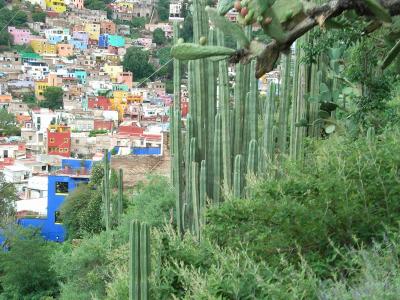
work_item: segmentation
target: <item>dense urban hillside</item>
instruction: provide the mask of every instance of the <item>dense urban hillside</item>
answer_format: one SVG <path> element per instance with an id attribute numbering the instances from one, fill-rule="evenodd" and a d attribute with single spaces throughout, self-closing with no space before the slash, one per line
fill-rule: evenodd
<path id="1" fill-rule="evenodd" d="M 119 25 L 127 25 L 135 36 L 125 40 L 130 46 L 115 47 L 121 58 L 117 66 L 141 79 L 139 85 L 154 77 L 161 81 L 147 82 L 147 92 L 165 100 L 161 106 L 168 109 L 168 115 L 144 118 L 144 109 L 133 126 L 128 97 L 138 97 L 139 86 L 134 81 L 121 99 L 115 129 L 97 129 L 86 133 L 103 146 L 101 153 L 82 155 L 83 160 L 67 158 L 48 172 L 48 211 L 54 208 L 50 198 L 61 203 L 55 209 L 55 228 L 63 228 L 65 236 L 55 238 L 43 228 L 26 225 L 39 216 L 25 216 L 20 208 L 21 198 L 20 185 L 10 182 L 7 167 L 0 175 L 0 287 L 0 299 L 122 300 L 173 299 L 397 299 L 400 288 L 399 250 L 400 186 L 400 1 L 314 0 L 239 1 L 221 0 L 216 3 L 203 0 L 160 2 L 153 4 L 148 17 L 136 15 L 129 22 L 117 20 L 137 8 L 135 2 L 88 0 L 81 12 L 102 10 Z M 12 113 L 3 111 L 2 133 L 8 138 L 25 132 Z M 129 84 L 112 80 L 112 89 L 96 95 L 96 99 L 112 106 L 118 98 L 115 85 Z M 63 96 L 63 85 L 59 97 L 56 90 L 47 88 L 40 103 L 51 104 Z M 138 45 L 131 40 L 142 41 L 153 25 L 152 46 Z M 56 120 L 48 127 L 57 126 L 57 133 L 65 133 L 64 126 Z M 165 23 L 171 34 L 154 27 Z M 163 93 L 157 94 L 160 83 L 168 83 Z M 75 7 L 61 13 L 78 13 Z M 94 86 L 82 85 L 89 93 Z M 144 107 L 147 99 L 144 95 L 140 107 Z M 160 133 L 153 130 L 167 124 Z M 32 106 L 40 100 L 33 96 Z"/>

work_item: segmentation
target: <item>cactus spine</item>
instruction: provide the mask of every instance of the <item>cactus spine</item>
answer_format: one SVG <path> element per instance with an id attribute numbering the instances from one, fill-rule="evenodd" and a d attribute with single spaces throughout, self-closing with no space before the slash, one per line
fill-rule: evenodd
<path id="1" fill-rule="evenodd" d="M 148 224 L 142 224 L 137 221 L 132 221 L 130 225 L 130 267 L 129 269 L 130 273 L 129 296 L 129 300 L 149 300 L 149 286 L 148 282 L 150 273 L 150 232 Z"/>

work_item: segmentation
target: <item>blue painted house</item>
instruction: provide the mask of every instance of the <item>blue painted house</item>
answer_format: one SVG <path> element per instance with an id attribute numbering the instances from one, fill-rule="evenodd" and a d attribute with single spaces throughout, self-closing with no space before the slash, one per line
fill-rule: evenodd
<path id="1" fill-rule="evenodd" d="M 86 40 L 82 40 L 75 38 L 73 38 L 69 40 L 69 44 L 73 45 L 74 47 L 74 49 L 76 49 L 80 51 L 86 50 L 88 47 L 88 42 Z"/>
<path id="2" fill-rule="evenodd" d="M 79 83 L 82 84 L 86 84 L 87 74 L 86 70 L 80 69 L 76 69 L 75 68 L 73 77 L 78 79 Z"/>
<path id="3" fill-rule="evenodd" d="M 47 216 L 40 218 L 19 218 L 17 223 L 24 227 L 33 227 L 41 229 L 41 235 L 47 240 L 61 242 L 65 240 L 66 236 L 65 228 L 63 227 L 59 212 L 62 204 L 67 196 L 80 184 L 87 184 L 90 178 L 90 174 L 93 164 L 91 160 L 68 159 L 62 159 L 62 165 L 61 169 L 48 176 L 48 189 L 47 212 Z M 0 237 L 0 245 L 3 241 L 1 235 Z"/>

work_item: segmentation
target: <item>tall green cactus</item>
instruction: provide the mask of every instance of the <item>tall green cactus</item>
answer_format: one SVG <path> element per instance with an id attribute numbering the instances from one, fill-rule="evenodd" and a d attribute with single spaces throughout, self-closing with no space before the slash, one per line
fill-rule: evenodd
<path id="1" fill-rule="evenodd" d="M 103 193 L 102 197 L 104 208 L 104 218 L 106 230 L 109 231 L 111 228 L 112 221 L 111 212 L 111 201 L 110 180 L 110 171 L 109 160 L 108 158 L 109 154 L 108 150 L 105 149 L 103 153 L 104 153 L 103 163 L 104 173 L 102 185 L 102 189 Z"/>
<path id="2" fill-rule="evenodd" d="M 118 193 L 117 208 L 117 212 L 118 218 L 117 223 L 120 223 L 123 212 L 123 170 L 121 169 L 119 169 L 118 184 Z"/>
<path id="3" fill-rule="evenodd" d="M 215 117 L 215 121 L 214 142 L 214 155 L 213 159 L 214 173 L 213 197 L 214 204 L 215 203 L 219 203 L 220 199 L 221 185 L 221 155 L 222 157 L 221 148 L 222 143 L 221 140 L 221 117 L 219 112 L 218 112 Z"/>
<path id="4" fill-rule="evenodd" d="M 183 234 L 182 218 L 183 196 L 184 187 L 183 182 L 183 163 L 182 165 L 183 155 L 182 137 L 181 128 L 181 89 L 181 65 L 180 60 L 174 59 L 174 90 L 173 113 L 173 129 L 172 127 L 173 136 L 173 174 L 172 174 L 176 195 L 176 214 L 177 226 L 179 234 Z M 175 21 L 174 26 L 174 43 L 176 44 L 178 40 L 178 25 Z"/>
<path id="5" fill-rule="evenodd" d="M 193 231 L 198 240 L 200 240 L 200 210 L 199 205 L 200 207 L 199 192 L 199 170 L 198 163 L 193 161 L 191 164 L 192 172 L 191 178 L 192 180 L 191 189 L 192 187 L 192 196 L 193 218 L 192 222 L 193 226 Z"/>
<path id="6" fill-rule="evenodd" d="M 148 224 L 142 224 L 137 221 L 132 221 L 130 225 L 130 257 L 129 270 L 130 274 L 129 295 L 130 300 L 149 300 L 149 279 L 151 267 L 150 263 L 151 259 L 150 252 L 150 230 Z"/>
<path id="7" fill-rule="evenodd" d="M 231 144 L 229 121 L 230 121 L 229 114 L 229 97 L 230 95 L 229 90 L 228 67 L 227 61 L 221 60 L 219 63 L 219 102 L 221 115 L 222 127 L 222 142 L 223 164 L 223 181 L 224 191 L 226 192 L 230 191 L 231 186 L 232 174 L 232 166 Z M 223 33 L 219 30 L 217 30 L 217 37 L 219 46 L 224 44 L 224 37 Z"/>
<path id="8" fill-rule="evenodd" d="M 287 134 L 288 120 L 290 97 L 290 82 L 291 60 L 291 54 L 287 54 L 282 56 L 283 62 L 283 70 L 282 93 L 280 98 L 279 119 L 279 124 L 278 147 L 278 151 L 281 162 L 287 151 Z"/>
<path id="9" fill-rule="evenodd" d="M 242 171 L 241 167 L 242 163 L 242 155 L 238 154 L 237 156 L 236 154 L 234 165 L 234 177 L 233 192 L 233 196 L 236 198 L 241 198 L 242 184 Z"/>

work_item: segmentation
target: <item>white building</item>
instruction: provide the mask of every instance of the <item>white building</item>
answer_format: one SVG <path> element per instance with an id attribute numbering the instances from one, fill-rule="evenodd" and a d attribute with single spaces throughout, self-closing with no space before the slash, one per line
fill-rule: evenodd
<path id="1" fill-rule="evenodd" d="M 184 19 L 181 15 L 182 5 L 183 5 L 182 1 L 173 1 L 175 2 L 171 2 L 169 8 L 169 21 L 171 22 L 176 21 L 180 22 L 184 21 Z"/>

